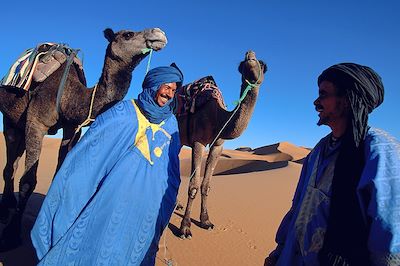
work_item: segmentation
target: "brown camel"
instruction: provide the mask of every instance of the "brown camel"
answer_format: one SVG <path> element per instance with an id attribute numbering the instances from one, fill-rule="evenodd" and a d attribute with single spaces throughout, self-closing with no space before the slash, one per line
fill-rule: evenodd
<path id="1" fill-rule="evenodd" d="M 210 222 L 207 207 L 207 198 L 210 188 L 211 179 L 214 169 L 221 154 L 224 140 L 238 138 L 246 128 L 249 122 L 255 106 L 260 85 L 263 81 L 266 70 L 266 65 L 261 61 L 257 60 L 254 52 L 250 51 L 246 53 L 245 59 L 239 66 L 239 71 L 242 75 L 242 83 L 240 93 L 242 95 L 249 83 L 256 85 L 248 93 L 241 103 L 235 110 L 231 112 L 226 110 L 214 99 L 209 101 L 194 113 L 177 117 L 178 119 L 181 140 L 182 144 L 192 147 L 192 176 L 189 184 L 187 205 L 180 229 L 181 238 L 191 238 L 192 234 L 190 230 L 191 222 L 190 216 L 192 204 L 199 189 L 201 192 L 201 203 L 200 224 L 203 229 L 211 229 L 215 226 Z M 205 174 L 203 180 L 200 180 L 200 169 L 205 148 L 207 144 L 212 144 L 206 161 Z M 226 123 L 226 126 L 219 136 L 217 135 Z"/>
<path id="2" fill-rule="evenodd" d="M 0 86 L 0 110 L 3 114 L 4 131 L 7 153 L 7 162 L 3 173 L 5 184 L 1 205 L 1 215 L 4 222 L 9 224 L 9 230 L 5 229 L 0 244 L 4 246 L 4 241 L 14 242 L 7 245 L 16 245 L 18 241 L 19 229 L 19 224 L 28 199 L 32 193 L 37 183 L 37 171 L 43 138 L 47 134 L 55 134 L 59 128 L 63 128 L 63 137 L 59 152 L 57 171 L 61 165 L 67 153 L 76 143 L 80 135 L 74 137 L 74 133 L 77 128 L 88 116 L 92 94 L 94 88 L 87 88 L 84 80 L 76 67 L 71 67 L 69 72 L 60 103 L 58 113 L 56 105 L 58 86 L 63 75 L 66 62 L 61 67 L 41 83 L 32 84 L 30 89 L 32 93 L 28 93 L 18 88 L 7 86 Z M 166 45 L 167 40 L 164 32 L 157 28 L 137 32 L 123 30 L 115 33 L 110 29 L 104 30 L 104 36 L 109 42 L 106 52 L 103 69 L 98 83 L 93 105 L 92 117 L 95 117 L 122 99 L 126 95 L 130 85 L 134 68 L 148 55 L 144 50 L 152 49 L 158 51 Z M 26 149 L 25 171 L 19 182 L 19 197 L 18 202 L 14 195 L 14 176 L 20 158 Z M 13 234 L 14 238 L 7 234 Z"/>

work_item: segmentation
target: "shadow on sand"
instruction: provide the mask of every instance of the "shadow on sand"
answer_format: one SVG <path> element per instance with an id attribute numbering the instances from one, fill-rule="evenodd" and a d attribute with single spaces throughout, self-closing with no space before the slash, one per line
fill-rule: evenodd
<path id="1" fill-rule="evenodd" d="M 222 156 L 219 160 L 213 174 L 214 176 L 223 175 L 241 174 L 248 173 L 263 171 L 271 170 L 281 168 L 288 166 L 288 160 L 281 160 L 274 162 L 270 162 L 263 160 L 245 159 L 229 158 Z M 191 158 L 181 160 L 180 170 L 181 172 L 181 176 L 191 176 Z M 204 176 L 205 164 L 205 158 L 202 163 L 200 176 Z"/>
<path id="2" fill-rule="evenodd" d="M 5 252 L 0 252 L 0 264 L 7 266 L 26 266 L 35 265 L 38 263 L 35 251 L 32 245 L 30 237 L 30 232 L 33 226 L 43 201 L 45 196 L 41 194 L 37 193 L 33 193 L 29 199 L 26 209 L 23 215 L 22 222 L 22 232 L 21 230 L 22 245 L 15 249 Z M 2 234 L 5 225 L 0 223 L 0 231 Z"/>
<path id="3" fill-rule="evenodd" d="M 241 160 L 245 163 L 242 165 L 232 166 L 224 167 L 228 169 L 226 170 L 222 170 L 222 169 L 214 174 L 215 175 L 226 175 L 239 174 L 255 172 L 264 171 L 282 168 L 288 166 L 288 161 L 269 162 L 265 161 L 257 160 L 251 160 L 247 161 L 245 160 Z M 222 164 L 220 164 L 221 169 L 222 168 Z"/>

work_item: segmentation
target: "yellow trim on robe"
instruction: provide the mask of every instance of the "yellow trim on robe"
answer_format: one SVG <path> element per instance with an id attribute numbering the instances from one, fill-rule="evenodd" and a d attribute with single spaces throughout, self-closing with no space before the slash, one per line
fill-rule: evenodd
<path id="1" fill-rule="evenodd" d="M 171 140 L 171 135 L 162 128 L 160 127 L 166 123 L 163 121 L 159 124 L 150 123 L 147 119 L 142 113 L 134 100 L 132 100 L 137 116 L 138 122 L 138 129 L 137 133 L 135 137 L 135 142 L 134 144 L 142 154 L 149 162 L 152 166 L 155 163 L 151 159 L 149 144 L 149 141 L 146 134 L 147 129 L 152 129 L 152 141 L 155 141 L 154 136 L 157 131 L 161 131 Z M 160 157 L 162 153 L 162 148 L 156 146 L 153 152 L 155 156 Z"/>

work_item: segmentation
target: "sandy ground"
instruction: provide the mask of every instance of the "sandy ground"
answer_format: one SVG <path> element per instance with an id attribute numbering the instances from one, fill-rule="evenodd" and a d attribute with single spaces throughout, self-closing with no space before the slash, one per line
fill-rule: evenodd
<path id="1" fill-rule="evenodd" d="M 291 201 L 300 172 L 302 159 L 308 154 L 309 150 L 284 142 L 253 149 L 245 148 L 238 150 L 225 150 L 216 168 L 209 197 L 209 210 L 210 220 L 216 225 L 212 231 L 199 228 L 200 196 L 195 199 L 192 214 L 192 228 L 193 238 L 183 240 L 179 238 L 179 229 L 184 210 L 176 210 L 171 218 L 170 223 L 161 239 L 156 265 L 263 265 L 264 258 L 275 246 L 274 238 L 278 226 L 283 216 L 290 207 Z M 36 265 L 36 257 L 29 238 L 29 233 L 51 181 L 56 165 L 59 144 L 60 140 L 47 138 L 44 143 L 38 171 L 38 184 L 34 193 L 30 199 L 23 220 L 23 246 L 8 252 L 0 253 L 0 265 Z M 187 190 L 190 173 L 191 150 L 185 147 L 180 154 L 182 181 L 178 197 L 178 201 L 185 206 L 187 199 Z M 4 138 L 0 136 L 0 168 L 3 169 L 5 162 L 5 151 Z M 18 187 L 18 181 L 23 172 L 24 156 L 20 162 L 20 166 L 17 172 L 15 186 Z M 5 183 L 1 179 L 0 185 L 2 189 Z"/>

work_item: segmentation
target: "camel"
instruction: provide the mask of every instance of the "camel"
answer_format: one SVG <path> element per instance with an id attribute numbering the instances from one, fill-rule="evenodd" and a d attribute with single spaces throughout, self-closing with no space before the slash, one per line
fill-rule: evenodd
<path id="1" fill-rule="evenodd" d="M 65 62 L 61 67 L 41 83 L 31 84 L 30 94 L 16 87 L 0 86 L 0 110 L 3 114 L 4 131 L 7 153 L 7 160 L 3 174 L 5 185 L 1 205 L 1 215 L 4 221 L 9 224 L 13 217 L 21 218 L 28 199 L 34 190 L 37 182 L 37 171 L 43 138 L 47 134 L 55 134 L 59 128 L 63 128 L 63 135 L 58 158 L 57 170 L 59 169 L 67 153 L 76 143 L 79 138 L 81 130 L 75 136 L 75 131 L 78 127 L 88 116 L 94 88 L 87 88 L 84 78 L 75 65 L 70 67 L 58 111 L 56 105 L 58 88 L 67 64 Z M 104 36 L 108 41 L 102 73 L 99 80 L 93 102 L 92 117 L 96 117 L 116 103 L 124 98 L 128 91 L 131 82 L 133 69 L 147 56 L 149 49 L 157 51 L 166 46 L 167 40 L 164 32 L 158 28 L 153 28 L 138 32 L 123 30 L 115 33 L 110 29 L 104 30 Z M 18 202 L 14 194 L 14 177 L 18 161 L 26 149 L 25 171 L 20 180 Z M 18 231 L 19 226 L 11 227 Z M 4 235 L 7 230 L 3 230 L 3 241 Z"/>
<path id="2" fill-rule="evenodd" d="M 191 222 L 191 210 L 193 201 L 199 189 L 201 190 L 201 203 L 200 226 L 205 229 L 211 229 L 214 227 L 209 218 L 207 207 L 207 199 L 210 188 L 211 179 L 215 167 L 223 149 L 224 140 L 234 139 L 238 137 L 243 133 L 247 126 L 254 110 L 260 86 L 264 78 L 264 74 L 266 71 L 266 66 L 262 61 L 258 61 L 254 52 L 250 51 L 246 53 L 245 59 L 239 66 L 239 71 L 242 75 L 242 81 L 240 95 L 243 93 L 248 85 L 248 82 L 255 85 L 248 93 L 240 104 L 234 111 L 228 111 L 219 104 L 217 100 L 210 100 L 202 107 L 195 112 L 187 115 L 177 116 L 182 144 L 192 148 L 192 162 L 191 167 L 192 175 L 188 189 L 188 198 L 185 213 L 180 225 L 180 234 L 181 238 L 191 238 L 192 234 L 190 230 Z M 202 162 L 203 155 L 206 145 L 212 144 L 206 162 L 204 178 L 200 181 L 200 169 Z M 223 127 L 225 123 L 227 125 L 218 137 L 218 133 Z"/>

